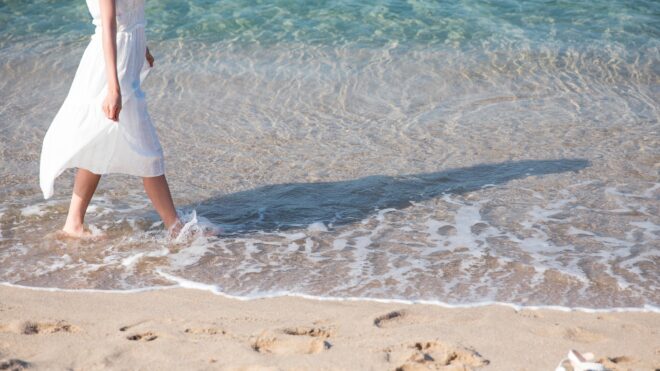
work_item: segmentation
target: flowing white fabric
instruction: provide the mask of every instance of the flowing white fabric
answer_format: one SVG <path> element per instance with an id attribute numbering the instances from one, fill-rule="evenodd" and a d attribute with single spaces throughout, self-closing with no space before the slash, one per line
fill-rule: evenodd
<path id="1" fill-rule="evenodd" d="M 145 57 L 146 49 L 144 6 L 145 0 L 116 0 L 117 35 L 117 69 L 122 98 L 122 106 L 117 123 L 107 118 L 102 110 L 102 103 L 107 93 L 107 81 L 103 48 L 99 0 L 86 0 L 96 29 L 82 57 L 68 94 L 46 133 L 42 146 L 40 166 L 40 185 L 45 199 L 53 195 L 55 178 L 68 168 L 84 168 L 96 174 L 119 173 L 147 177 L 156 176 L 164 174 L 163 152 L 155 129 L 148 112 L 144 93 L 141 86 L 150 69 Z"/>

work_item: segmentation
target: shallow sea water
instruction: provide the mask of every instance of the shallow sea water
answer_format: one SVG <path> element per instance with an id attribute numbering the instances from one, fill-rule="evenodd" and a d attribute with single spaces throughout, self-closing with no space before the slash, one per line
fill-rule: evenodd
<path id="1" fill-rule="evenodd" d="M 143 87 L 165 151 L 167 174 L 178 209 L 193 228 L 188 238 L 168 242 L 137 177 L 113 174 L 103 177 L 86 220 L 107 238 L 94 242 L 58 240 L 51 235 L 65 220 L 72 183 L 72 169 L 58 178 L 55 197 L 44 202 L 38 187 L 38 163 L 43 135 L 65 97 L 93 27 L 84 2 L 4 1 L 0 10 L 0 281 L 16 285 L 70 289 L 127 290 L 194 282 L 239 297 L 294 294 L 339 298 L 351 297 L 430 301 L 457 305 L 487 302 L 610 309 L 627 307 L 655 309 L 660 305 L 660 62 L 660 4 L 650 1 L 540 2 L 482 2 L 378 1 L 370 5 L 348 0 L 317 3 L 288 1 L 147 1 L 148 39 L 157 63 Z M 203 237 L 194 231 L 211 224 L 225 229 L 219 237 Z"/>

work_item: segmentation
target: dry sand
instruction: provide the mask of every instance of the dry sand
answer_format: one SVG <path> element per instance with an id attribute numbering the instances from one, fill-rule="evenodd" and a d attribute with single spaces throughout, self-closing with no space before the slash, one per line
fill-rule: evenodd
<path id="1" fill-rule="evenodd" d="M 605 313 L 567 312 L 552 310 L 516 310 L 508 306 L 494 305 L 466 309 L 417 304 L 412 305 L 366 301 L 319 301 L 293 297 L 285 297 L 239 301 L 203 291 L 180 288 L 136 293 L 54 292 L 0 286 L 0 369 L 60 369 L 83 370 L 117 369 L 134 370 L 189 370 L 212 369 L 285 370 L 553 370 L 571 348 L 591 353 L 612 370 L 660 370 L 660 314 L 635 312 Z"/>

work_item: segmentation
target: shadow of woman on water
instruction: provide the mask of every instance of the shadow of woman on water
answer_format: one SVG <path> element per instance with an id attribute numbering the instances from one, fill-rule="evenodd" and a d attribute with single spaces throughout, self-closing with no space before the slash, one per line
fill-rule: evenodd
<path id="1" fill-rule="evenodd" d="M 572 171 L 576 172 L 589 166 L 589 161 L 582 159 L 560 159 L 556 160 L 532 160 L 514 161 L 492 164 L 483 164 L 434 172 L 393 176 L 374 175 L 356 179 L 332 182 L 274 184 L 234 193 L 215 196 L 192 205 L 183 206 L 185 210 L 195 209 L 197 214 L 205 217 L 215 224 L 221 224 L 228 235 L 261 231 L 265 232 L 298 228 L 317 222 L 337 226 L 357 222 L 384 208 L 402 209 L 410 206 L 412 202 L 418 202 L 446 194 L 459 194 L 480 189 L 486 186 L 495 186 L 514 179 L 535 175 L 542 175 Z"/>

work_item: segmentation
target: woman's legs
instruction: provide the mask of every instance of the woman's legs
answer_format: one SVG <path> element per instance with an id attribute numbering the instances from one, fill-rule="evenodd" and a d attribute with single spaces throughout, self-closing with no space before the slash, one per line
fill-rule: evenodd
<path id="1" fill-rule="evenodd" d="M 67 218 L 64 226 L 62 230 L 69 235 L 74 236 L 82 236 L 86 234 L 83 229 L 84 217 L 90 201 L 98 185 L 101 176 L 84 169 L 78 168 L 75 177 L 73 192 Z"/>
<path id="2" fill-rule="evenodd" d="M 87 208 L 100 180 L 101 176 L 79 167 L 75 176 L 74 187 L 68 214 L 65 224 L 62 230 L 67 234 L 71 236 L 81 237 L 88 234 L 84 230 L 84 219 Z M 172 199 L 167 181 L 164 175 L 154 177 L 144 177 L 143 182 L 145 190 L 164 223 L 166 228 L 175 234 L 179 232 L 175 228 L 179 220 Z"/>
<path id="3" fill-rule="evenodd" d="M 143 177 L 143 182 L 145 190 L 151 200 L 151 201 L 164 223 L 166 228 L 174 234 L 179 233 L 176 229 L 177 222 L 180 228 L 180 222 L 177 215 L 165 175 L 153 177 Z M 174 227 L 174 230 L 170 230 Z"/>

